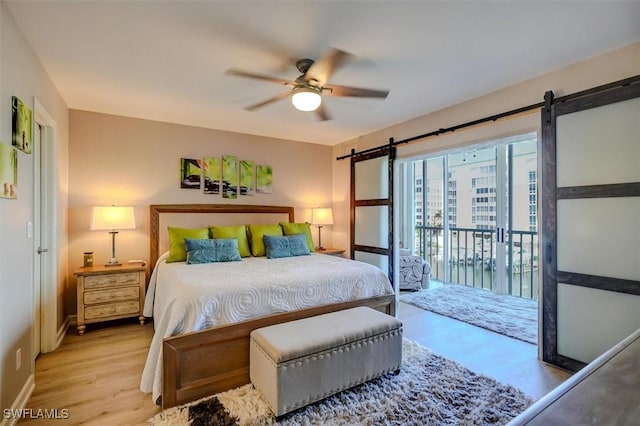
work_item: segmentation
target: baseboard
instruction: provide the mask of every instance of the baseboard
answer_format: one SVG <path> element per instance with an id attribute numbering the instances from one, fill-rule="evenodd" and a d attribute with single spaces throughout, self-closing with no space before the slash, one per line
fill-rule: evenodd
<path id="1" fill-rule="evenodd" d="M 69 326 L 76 326 L 77 324 L 77 315 L 70 315 L 66 317 L 69 323 Z"/>
<path id="2" fill-rule="evenodd" d="M 34 374 L 31 374 L 28 378 L 9 410 L 7 413 L 6 409 L 2 409 L 2 418 L 0 422 L 0 426 L 12 426 L 16 424 L 21 417 L 18 412 L 20 410 L 25 408 L 35 388 L 35 381 Z"/>
<path id="3" fill-rule="evenodd" d="M 65 320 L 59 329 L 57 333 L 56 344 L 56 348 L 58 348 L 62 342 L 67 331 L 69 327 L 73 324 L 77 323 L 77 316 L 75 315 L 68 315 Z"/>

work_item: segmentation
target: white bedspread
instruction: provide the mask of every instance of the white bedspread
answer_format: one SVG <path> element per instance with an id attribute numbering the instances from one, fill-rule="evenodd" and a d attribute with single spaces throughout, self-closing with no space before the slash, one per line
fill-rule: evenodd
<path id="1" fill-rule="evenodd" d="M 297 310 L 322 305 L 391 294 L 393 290 L 385 274 L 378 268 L 365 263 L 332 256 L 315 253 L 309 256 L 269 259 L 265 257 L 245 258 L 239 262 L 232 262 L 188 265 L 184 262 L 165 263 L 166 255 L 160 258 L 152 275 L 145 302 L 144 316 L 153 314 L 155 331 L 143 372 L 140 389 L 144 392 L 153 392 L 152 397 L 155 402 L 161 394 L 162 364 L 161 350 L 163 338 L 276 313 Z"/>

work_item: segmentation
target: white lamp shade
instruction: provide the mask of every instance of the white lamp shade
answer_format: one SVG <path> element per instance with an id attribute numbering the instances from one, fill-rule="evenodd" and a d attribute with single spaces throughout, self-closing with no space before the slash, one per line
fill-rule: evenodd
<path id="1" fill-rule="evenodd" d="M 292 103 L 295 108 L 301 111 L 313 111 L 317 109 L 320 105 L 322 100 L 321 95 L 316 91 L 312 89 L 302 88 L 295 90 L 292 96 Z"/>
<path id="2" fill-rule="evenodd" d="M 109 206 L 107 207 L 93 207 L 90 228 L 92 230 L 114 230 L 135 229 L 135 219 L 133 207 L 123 207 Z"/>
<path id="3" fill-rule="evenodd" d="M 331 208 L 313 208 L 312 211 L 311 223 L 314 225 L 320 225 L 318 226 L 327 225 L 333 225 L 333 217 Z"/>

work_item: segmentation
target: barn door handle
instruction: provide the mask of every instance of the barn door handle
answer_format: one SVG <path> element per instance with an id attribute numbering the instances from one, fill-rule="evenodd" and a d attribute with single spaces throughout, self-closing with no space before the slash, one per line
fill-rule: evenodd
<path id="1" fill-rule="evenodd" d="M 547 263 L 551 263 L 553 260 L 553 256 L 552 251 L 553 253 L 553 248 L 551 244 L 549 243 L 548 243 L 545 248 L 545 253 L 546 261 Z"/>

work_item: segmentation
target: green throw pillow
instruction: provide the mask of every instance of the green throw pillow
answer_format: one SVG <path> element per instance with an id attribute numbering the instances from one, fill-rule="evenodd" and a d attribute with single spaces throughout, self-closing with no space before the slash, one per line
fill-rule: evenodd
<path id="1" fill-rule="evenodd" d="M 295 235 L 296 234 L 305 234 L 306 242 L 310 252 L 314 252 L 315 250 L 314 244 L 312 236 L 310 227 L 310 223 L 292 223 L 280 222 L 280 226 L 282 227 L 285 236 Z"/>
<path id="2" fill-rule="evenodd" d="M 169 246 L 170 254 L 166 261 L 167 263 L 185 261 L 187 257 L 184 238 L 199 239 L 209 239 L 209 228 L 197 228 L 199 229 L 184 228 L 168 227 L 169 239 Z"/>
<path id="3" fill-rule="evenodd" d="M 218 239 L 227 238 L 236 238 L 238 241 L 238 249 L 241 257 L 247 257 L 251 256 L 251 254 L 247 238 L 246 229 L 246 225 L 242 225 L 238 226 L 212 226 L 210 227 L 212 238 Z"/>
<path id="4" fill-rule="evenodd" d="M 265 256 L 266 252 L 265 247 L 263 240 L 263 236 L 267 235 L 276 236 L 283 236 L 282 228 L 277 224 L 272 225 L 249 225 L 249 229 L 251 237 L 251 252 L 253 256 Z"/>

